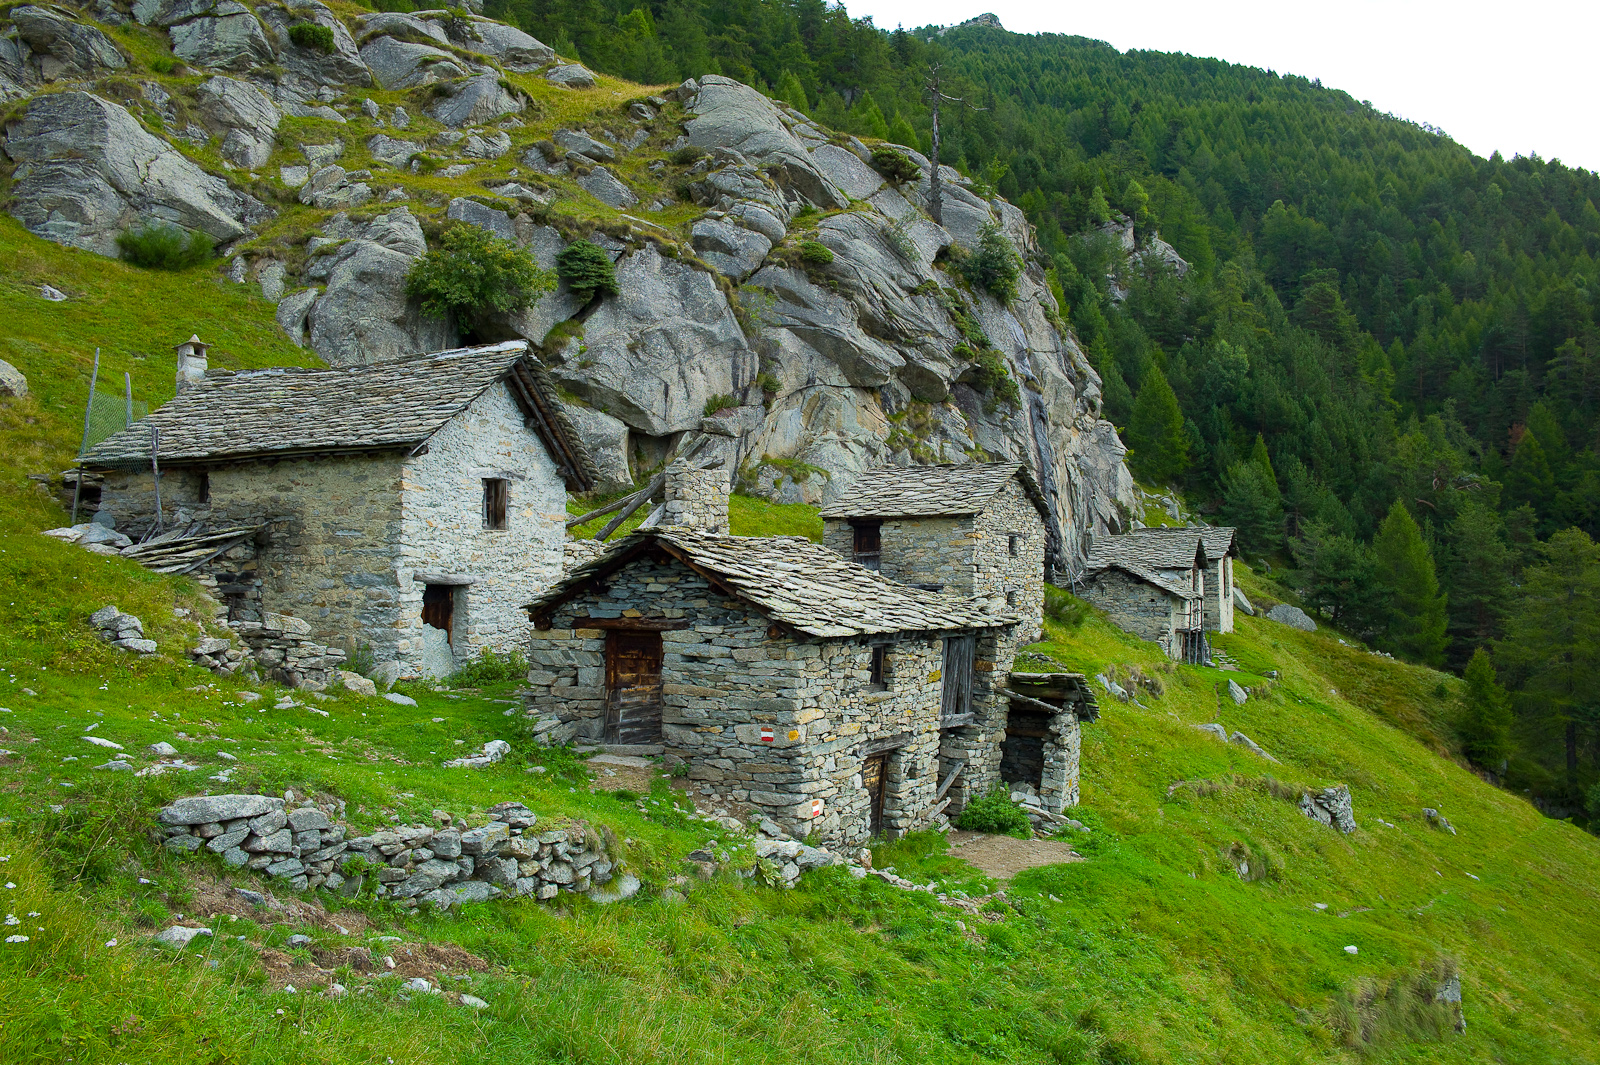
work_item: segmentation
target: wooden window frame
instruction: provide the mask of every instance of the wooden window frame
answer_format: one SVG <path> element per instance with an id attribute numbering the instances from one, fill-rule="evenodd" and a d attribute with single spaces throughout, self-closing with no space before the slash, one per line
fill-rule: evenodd
<path id="1" fill-rule="evenodd" d="M 200 505 L 209 505 L 211 498 L 211 488 L 209 470 L 200 470 L 198 477 L 197 500 Z"/>
<path id="2" fill-rule="evenodd" d="M 881 521 L 858 520 L 850 522 L 852 533 L 852 562 L 875 572 L 881 572 L 882 546 Z"/>
<path id="3" fill-rule="evenodd" d="M 483 529 L 490 531 L 505 531 L 508 527 L 509 497 L 509 478 L 483 478 Z"/>
<path id="4" fill-rule="evenodd" d="M 892 674 L 889 660 L 890 644 L 875 644 L 870 646 L 869 675 L 869 690 L 878 691 L 889 691 Z"/>

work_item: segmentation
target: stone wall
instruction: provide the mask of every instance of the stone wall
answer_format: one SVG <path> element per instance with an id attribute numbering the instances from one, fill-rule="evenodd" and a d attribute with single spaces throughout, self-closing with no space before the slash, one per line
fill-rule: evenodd
<path id="1" fill-rule="evenodd" d="M 605 632 L 585 621 L 642 617 L 687 626 L 663 632 L 663 737 L 666 753 L 689 762 L 689 775 L 732 801 L 750 804 L 799 837 L 814 829 L 826 840 L 852 842 L 868 837 L 867 796 L 860 777 L 864 758 L 876 745 L 889 749 L 884 826 L 893 835 L 927 824 L 938 784 L 943 640 L 935 634 L 909 634 L 891 643 L 883 688 L 871 685 L 871 641 L 865 640 L 799 640 L 786 635 L 769 636 L 769 621 L 756 610 L 713 591 L 705 580 L 675 560 L 645 556 L 610 577 L 604 592 L 587 592 L 553 612 L 550 629 L 532 632 L 529 713 L 561 717 L 578 737 L 596 741 L 602 734 L 605 710 Z M 990 734 L 995 677 L 993 637 L 980 636 L 973 702 L 984 725 L 970 730 Z M 812 801 L 821 800 L 822 812 L 813 818 Z"/>
<path id="2" fill-rule="evenodd" d="M 477 399 L 430 440 L 426 452 L 406 461 L 400 484 L 402 511 L 396 618 L 391 622 L 395 655 L 407 677 L 423 672 L 424 626 L 421 615 L 426 574 L 471 582 L 454 584 L 452 647 L 458 664 L 489 648 L 504 653 L 523 647 L 528 623 L 522 607 L 562 575 L 566 512 L 566 486 L 539 438 L 524 426 L 523 415 L 504 384 L 496 384 Z M 505 530 L 484 528 L 484 484 L 486 477 L 509 481 Z"/>
<path id="3" fill-rule="evenodd" d="M 1231 556 L 1225 556 L 1207 566 L 1204 575 L 1205 589 L 1203 623 L 1205 630 L 1227 633 L 1234 631 L 1233 574 L 1233 561 Z"/>
<path id="4" fill-rule="evenodd" d="M 708 533 L 726 535 L 729 531 L 729 482 L 727 473 L 720 467 L 707 470 L 690 470 L 686 463 L 678 463 L 670 470 L 665 483 L 665 511 L 660 525 L 689 528 Z"/>
<path id="5" fill-rule="evenodd" d="M 1160 644 L 1169 658 L 1178 659 L 1182 653 L 1181 641 L 1173 637 L 1185 609 L 1184 602 L 1152 584 L 1137 579 L 1118 569 L 1110 568 L 1089 579 L 1077 592 L 1084 599 L 1107 612 L 1115 625 L 1141 638 Z"/>

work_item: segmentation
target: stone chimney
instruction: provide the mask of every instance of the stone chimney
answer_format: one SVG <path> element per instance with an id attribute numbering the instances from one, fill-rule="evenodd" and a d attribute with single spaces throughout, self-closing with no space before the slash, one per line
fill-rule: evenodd
<path id="1" fill-rule="evenodd" d="M 720 535 L 729 534 L 729 476 L 720 464 L 709 469 L 695 469 L 680 459 L 668 468 L 665 484 L 666 500 L 661 525 Z"/>
<path id="2" fill-rule="evenodd" d="M 203 380 L 207 370 L 207 345 L 200 341 L 197 335 L 191 335 L 188 341 L 176 346 L 175 350 L 177 355 L 176 389 L 179 394 Z"/>

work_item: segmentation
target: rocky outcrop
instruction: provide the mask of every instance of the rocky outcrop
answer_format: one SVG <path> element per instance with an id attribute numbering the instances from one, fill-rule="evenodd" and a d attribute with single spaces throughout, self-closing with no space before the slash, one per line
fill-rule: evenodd
<path id="1" fill-rule="evenodd" d="M 99 28 L 70 19 L 58 9 L 26 5 L 10 9 L 8 16 L 16 27 L 18 39 L 32 51 L 31 61 L 40 77 L 45 81 L 88 76 L 98 72 L 123 69 L 128 63 L 120 51 Z"/>
<path id="2" fill-rule="evenodd" d="M 317 266 L 326 281 L 325 293 L 310 307 L 308 318 L 310 346 L 334 364 L 376 362 L 419 351 L 441 350 L 453 342 L 443 321 L 425 318 L 407 299 L 403 285 L 413 263 L 427 248 L 420 225 L 406 207 L 398 207 L 361 226 L 341 216 L 324 229 L 328 238 L 343 240 L 332 255 L 323 256 Z"/>
<path id="3" fill-rule="evenodd" d="M 220 242 L 236 240 L 271 214 L 263 204 L 204 171 L 148 132 L 122 107 L 85 92 L 71 91 L 37 97 L 7 129 L 5 152 L 17 164 L 11 211 L 34 234 L 105 255 L 116 255 L 116 234 L 141 224 L 163 222 L 206 233 Z"/>
<path id="4" fill-rule="evenodd" d="M 1358 826 L 1354 818 L 1351 796 L 1347 785 L 1339 785 L 1316 792 L 1307 792 L 1302 795 L 1299 805 L 1301 812 L 1306 816 L 1345 834 L 1353 833 Z"/>
<path id="5" fill-rule="evenodd" d="M 196 92 L 199 111 L 210 131 L 224 137 L 220 151 L 230 163 L 246 169 L 258 169 L 265 166 L 271 154 L 281 114 L 269 98 L 257 88 L 232 78 L 217 76 L 204 83 Z"/>

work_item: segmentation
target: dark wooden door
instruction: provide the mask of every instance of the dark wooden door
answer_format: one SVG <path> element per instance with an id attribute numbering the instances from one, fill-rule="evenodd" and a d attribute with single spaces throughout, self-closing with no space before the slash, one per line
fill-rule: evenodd
<path id="1" fill-rule="evenodd" d="M 878 754 L 866 758 L 863 764 L 862 775 L 863 787 L 868 797 L 869 833 L 874 837 L 881 835 L 883 830 L 883 817 L 887 778 L 887 754 Z"/>
<path id="2" fill-rule="evenodd" d="M 607 636 L 606 661 L 608 694 L 606 736 L 607 742 L 623 744 L 656 744 L 662 741 L 662 639 L 658 632 L 611 631 Z"/>
<path id="3" fill-rule="evenodd" d="M 450 585 L 427 584 L 424 588 L 422 619 L 424 623 L 443 630 L 447 636 L 447 641 L 453 645 L 453 621 L 454 587 Z"/>
<path id="4" fill-rule="evenodd" d="M 944 662 L 942 673 L 942 697 L 941 720 L 961 719 L 972 712 L 972 690 L 975 650 L 975 635 L 970 635 L 948 637 L 945 641 Z"/>

